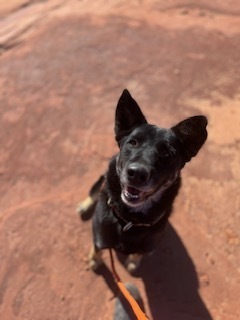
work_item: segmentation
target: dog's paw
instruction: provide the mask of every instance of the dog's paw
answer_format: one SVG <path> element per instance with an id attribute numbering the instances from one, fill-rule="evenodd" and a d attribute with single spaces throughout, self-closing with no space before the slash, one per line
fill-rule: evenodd
<path id="1" fill-rule="evenodd" d="M 98 272 L 101 267 L 103 264 L 102 255 L 102 251 L 97 251 L 93 245 L 89 253 L 88 259 L 88 263 L 89 269 L 90 269 L 95 272 Z"/>
<path id="2" fill-rule="evenodd" d="M 127 271 L 131 274 L 137 273 L 136 272 L 138 268 L 138 265 L 137 264 L 133 262 L 131 262 L 127 263 L 127 267 L 126 265 Z"/>
<path id="3" fill-rule="evenodd" d="M 88 196 L 83 202 L 79 203 L 79 204 L 76 209 L 77 214 L 78 213 L 82 220 L 86 220 L 90 219 L 92 215 L 96 204 L 94 200 L 91 196 Z"/>
<path id="4" fill-rule="evenodd" d="M 127 259 L 126 262 L 126 268 L 128 272 L 132 275 L 136 274 L 136 273 L 138 270 L 141 262 L 142 256 L 143 255 L 137 254 L 130 254 Z"/>
<path id="5" fill-rule="evenodd" d="M 83 261 L 85 264 L 85 271 L 92 271 L 96 273 L 100 273 L 101 272 L 101 268 L 104 264 L 105 263 L 101 260 L 90 259 L 87 257 L 86 256 L 83 260 Z"/>
<path id="6" fill-rule="evenodd" d="M 90 269 L 95 272 L 98 272 L 103 265 L 103 260 L 101 259 L 91 259 L 88 261 L 89 269 Z"/>

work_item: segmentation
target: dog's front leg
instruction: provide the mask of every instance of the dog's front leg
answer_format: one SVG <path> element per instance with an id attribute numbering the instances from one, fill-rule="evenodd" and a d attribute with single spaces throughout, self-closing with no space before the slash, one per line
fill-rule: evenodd
<path id="1" fill-rule="evenodd" d="M 129 273 L 132 274 L 137 270 L 140 265 L 141 261 L 143 256 L 140 254 L 136 253 L 134 254 L 130 254 L 127 259 L 126 262 L 126 267 Z"/>
<path id="2" fill-rule="evenodd" d="M 90 250 L 88 258 L 89 267 L 94 271 L 96 272 L 99 267 L 103 264 L 102 255 L 102 250 L 100 250 L 93 244 Z"/>

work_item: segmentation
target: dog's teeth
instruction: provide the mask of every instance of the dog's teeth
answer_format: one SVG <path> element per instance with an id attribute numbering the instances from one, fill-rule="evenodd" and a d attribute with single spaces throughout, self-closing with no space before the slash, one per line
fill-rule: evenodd
<path id="1" fill-rule="evenodd" d="M 135 194 L 137 195 L 129 193 L 126 189 L 125 194 L 126 196 L 130 198 L 136 199 L 139 198 L 139 195 Z"/>

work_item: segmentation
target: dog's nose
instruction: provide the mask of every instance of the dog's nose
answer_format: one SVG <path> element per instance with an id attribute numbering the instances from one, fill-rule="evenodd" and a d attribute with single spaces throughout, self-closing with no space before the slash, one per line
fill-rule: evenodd
<path id="1" fill-rule="evenodd" d="M 129 166 L 127 170 L 127 175 L 129 182 L 130 182 L 134 184 L 142 184 L 147 182 L 149 178 L 149 173 L 146 168 L 143 165 L 133 164 Z"/>

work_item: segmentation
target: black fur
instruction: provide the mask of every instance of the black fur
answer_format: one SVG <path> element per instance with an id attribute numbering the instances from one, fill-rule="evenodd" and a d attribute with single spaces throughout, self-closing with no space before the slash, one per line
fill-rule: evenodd
<path id="1" fill-rule="evenodd" d="M 138 105 L 127 90 L 124 90 L 119 100 L 116 111 L 115 128 L 115 135 L 120 151 L 110 162 L 105 178 L 105 182 L 100 194 L 93 218 L 93 230 L 94 242 L 96 249 L 112 248 L 125 254 L 151 252 L 155 247 L 172 211 L 173 203 L 181 185 L 180 171 L 189 160 L 197 154 L 207 138 L 207 119 L 203 116 L 197 116 L 186 119 L 170 129 L 161 128 L 148 124 Z"/>

